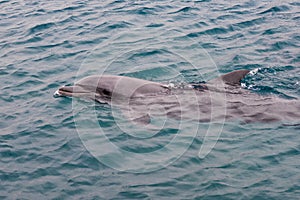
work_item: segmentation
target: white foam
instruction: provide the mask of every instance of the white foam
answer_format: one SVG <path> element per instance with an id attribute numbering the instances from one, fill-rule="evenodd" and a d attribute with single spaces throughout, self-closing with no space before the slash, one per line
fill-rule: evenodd
<path id="1" fill-rule="evenodd" d="M 170 83 L 163 86 L 168 88 L 172 89 L 170 88 L 175 88 L 175 85 L 172 83 Z"/>
<path id="2" fill-rule="evenodd" d="M 53 95 L 55 97 L 63 96 L 59 93 L 59 90 L 56 90 Z"/>
<path id="3" fill-rule="evenodd" d="M 252 70 L 248 73 L 253 76 L 254 75 L 258 73 L 258 71 L 262 68 L 257 68 Z"/>
<path id="4" fill-rule="evenodd" d="M 253 89 L 254 85 L 250 84 L 247 88 L 249 89 Z"/>

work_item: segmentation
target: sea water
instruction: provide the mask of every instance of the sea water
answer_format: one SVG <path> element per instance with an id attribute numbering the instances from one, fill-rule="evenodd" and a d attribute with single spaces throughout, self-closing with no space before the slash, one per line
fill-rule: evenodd
<path id="1" fill-rule="evenodd" d="M 162 0 L 158 1 L 134 1 L 112 0 L 100 1 L 90 0 L 50 1 L 0 0 L 0 102 L 1 106 L 0 137 L 0 199 L 285 199 L 298 199 L 300 195 L 300 150 L 299 123 L 286 125 L 282 122 L 266 123 L 242 123 L 240 119 L 207 123 L 200 123 L 183 119 L 169 119 L 165 125 L 166 115 L 152 119 L 153 126 L 130 123 L 118 108 L 85 100 L 66 98 L 53 98 L 53 94 L 60 86 L 73 83 L 84 76 L 96 74 L 106 74 L 123 75 L 176 85 L 193 82 L 205 82 L 227 72 L 240 69 L 256 70 L 243 81 L 243 88 L 263 95 L 274 95 L 281 98 L 296 99 L 300 97 L 300 57 L 299 53 L 300 3 L 294 0 L 234 1 L 211 0 L 191 1 Z"/>

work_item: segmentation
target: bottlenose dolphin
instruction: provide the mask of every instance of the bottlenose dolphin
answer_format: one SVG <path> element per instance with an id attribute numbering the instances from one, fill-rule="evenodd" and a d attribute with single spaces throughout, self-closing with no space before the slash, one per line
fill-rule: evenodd
<path id="1" fill-rule="evenodd" d="M 75 83 L 74 86 L 62 86 L 55 92 L 55 96 L 68 96 L 89 98 L 97 101 L 101 103 L 109 103 L 108 101 L 114 94 L 114 97 L 141 97 L 157 95 L 170 92 L 170 88 L 166 85 L 160 83 L 129 77 L 124 76 L 104 75 L 93 75 L 84 78 Z M 208 82 L 207 84 L 213 86 L 215 82 L 222 81 L 227 84 L 232 86 L 240 84 L 241 79 L 245 77 L 245 75 L 249 73 L 249 70 L 238 70 L 224 75 L 218 78 Z M 196 89 L 209 89 L 206 85 L 202 84 L 192 84 L 190 85 Z"/>
<path id="2" fill-rule="evenodd" d="M 68 96 L 92 99 L 98 102 L 119 105 L 123 104 L 130 105 L 130 110 L 136 110 L 136 121 L 144 123 L 149 123 L 150 117 L 147 113 L 149 107 L 157 107 L 156 115 L 163 110 L 165 114 L 169 117 L 181 119 L 182 117 L 192 118 L 199 121 L 209 121 L 213 118 L 236 119 L 246 123 L 253 122 L 291 121 L 297 121 L 299 124 L 300 116 L 300 102 L 298 99 L 290 100 L 277 97 L 273 95 L 260 95 L 241 87 L 241 80 L 251 71 L 247 70 L 238 70 L 223 75 L 206 83 L 196 84 L 189 84 L 189 89 L 175 89 L 165 84 L 140 79 L 122 76 L 104 75 L 99 76 L 97 75 L 89 76 L 78 81 L 72 86 L 64 86 L 59 88 L 55 93 L 56 96 Z M 222 109 L 222 113 L 217 111 Z"/>

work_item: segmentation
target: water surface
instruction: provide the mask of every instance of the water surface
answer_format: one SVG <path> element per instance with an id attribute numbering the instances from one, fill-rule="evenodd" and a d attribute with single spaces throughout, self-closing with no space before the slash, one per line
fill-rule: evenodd
<path id="1" fill-rule="evenodd" d="M 2 0 L 0 4 L 0 81 L 1 85 L 0 98 L 1 106 L 0 163 L 0 199 L 193 199 L 298 199 L 300 187 L 300 167 L 299 154 L 300 148 L 299 125 L 285 126 L 280 122 L 272 123 L 256 123 L 242 124 L 237 121 L 226 121 L 214 149 L 203 159 L 198 157 L 199 150 L 204 141 L 205 134 L 210 125 L 206 123 L 200 124 L 192 122 L 184 123 L 186 129 L 180 129 L 176 120 L 172 121 L 151 138 L 141 139 L 136 138 L 127 131 L 122 131 L 116 124 L 111 114 L 111 108 L 106 105 L 96 105 L 92 102 L 79 101 L 83 112 L 95 109 L 96 113 L 78 121 L 70 98 L 53 98 L 53 93 L 59 86 L 71 83 L 84 76 L 102 72 L 118 75 L 126 75 L 161 82 L 192 82 L 207 81 L 221 74 L 239 69 L 260 69 L 256 75 L 247 77 L 244 81 L 246 88 L 262 95 L 273 95 L 287 99 L 300 98 L 299 82 L 300 64 L 299 47 L 300 5 L 296 0 L 280 1 L 234 1 L 226 2 L 217 0 L 197 1 L 95 1 L 91 0 L 75 1 L 18 1 Z M 96 119 L 98 123 L 95 127 L 90 127 L 90 131 L 98 130 L 99 124 L 111 141 L 120 148 L 140 155 L 161 149 L 179 133 L 184 133 L 173 147 L 178 147 L 179 151 L 172 151 L 177 157 L 166 166 L 148 173 L 130 173 L 113 169 L 98 161 L 86 148 L 77 131 L 74 120 L 81 125 L 89 124 Z M 106 152 L 108 161 L 123 167 L 124 158 Z M 140 160 L 134 160 L 133 165 L 138 164 Z M 185 146 L 190 147 L 183 152 Z M 200 129 L 195 132 L 195 126 Z"/>

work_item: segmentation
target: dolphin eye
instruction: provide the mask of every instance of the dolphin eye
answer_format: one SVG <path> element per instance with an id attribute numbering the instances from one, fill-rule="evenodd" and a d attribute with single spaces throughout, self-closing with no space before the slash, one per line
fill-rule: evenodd
<path id="1" fill-rule="evenodd" d="M 105 89 L 103 89 L 102 92 L 104 95 L 110 96 L 111 94 L 111 92 Z"/>

